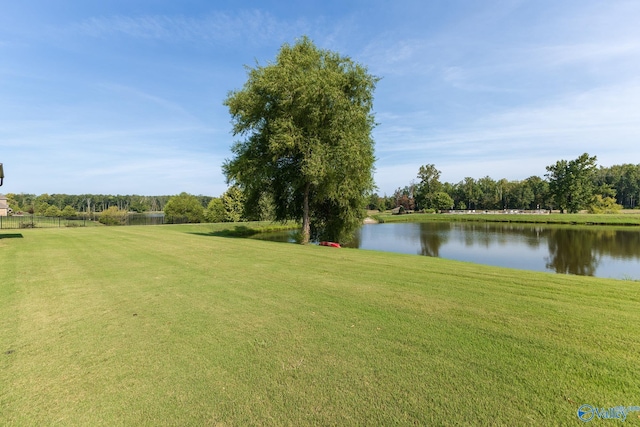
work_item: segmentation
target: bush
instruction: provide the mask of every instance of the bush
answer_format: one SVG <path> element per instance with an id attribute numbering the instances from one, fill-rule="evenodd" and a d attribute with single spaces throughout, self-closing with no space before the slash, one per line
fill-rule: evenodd
<path id="1" fill-rule="evenodd" d="M 618 213 L 624 206 L 617 204 L 615 198 L 609 197 L 604 198 L 600 195 L 596 195 L 588 209 L 589 213 L 598 214 L 611 214 Z"/>
<path id="2" fill-rule="evenodd" d="M 204 219 L 204 208 L 195 196 L 183 192 L 179 195 L 171 197 L 165 206 L 164 211 L 168 223 L 180 223 L 184 222 L 193 223 L 201 223 Z"/>
<path id="3" fill-rule="evenodd" d="M 72 207 L 68 205 L 62 210 L 61 215 L 66 218 L 73 217 L 75 217 L 77 214 L 76 210 Z"/>
<path id="4" fill-rule="evenodd" d="M 121 210 L 116 206 L 112 206 L 99 214 L 99 222 L 103 224 L 108 226 L 121 225 L 125 225 L 127 217 L 127 210 Z"/>
<path id="5" fill-rule="evenodd" d="M 205 218 L 208 222 L 213 223 L 225 222 L 226 215 L 225 212 L 225 208 L 223 202 L 220 198 L 213 198 L 209 203 L 207 208 L 205 212 Z"/>
<path id="6" fill-rule="evenodd" d="M 50 206 L 42 213 L 47 217 L 59 217 L 62 215 L 62 211 L 56 206 Z"/>

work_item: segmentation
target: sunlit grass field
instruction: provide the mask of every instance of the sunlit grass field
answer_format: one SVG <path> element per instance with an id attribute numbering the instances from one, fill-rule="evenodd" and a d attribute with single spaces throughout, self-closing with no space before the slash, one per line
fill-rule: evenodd
<path id="1" fill-rule="evenodd" d="M 187 225 L 40 229 L 0 231 L 0 425 L 128 426 L 185 425 L 243 426 L 260 425 L 581 425 L 576 412 L 582 403 L 604 408 L 640 405 L 640 283 L 502 269 L 433 258 L 359 250 L 296 245 L 226 237 L 221 225 Z M 640 411 L 628 414 L 626 423 L 638 424 Z M 597 426 L 617 420 L 593 420 Z"/>

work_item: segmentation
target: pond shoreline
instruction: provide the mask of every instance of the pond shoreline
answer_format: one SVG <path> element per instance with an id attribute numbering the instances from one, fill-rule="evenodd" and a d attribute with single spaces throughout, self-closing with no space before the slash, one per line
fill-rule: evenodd
<path id="1" fill-rule="evenodd" d="M 463 222 L 482 222 L 515 223 L 546 224 L 585 225 L 608 226 L 616 226 L 635 227 L 640 226 L 640 210 L 632 213 L 614 214 L 568 214 L 554 213 L 542 215 L 540 214 L 493 214 L 478 213 L 456 214 L 430 214 L 418 213 L 399 215 L 393 215 L 389 213 L 382 213 L 370 216 L 380 223 L 415 222 L 435 222 L 439 221 L 454 222 L 458 221 Z"/>

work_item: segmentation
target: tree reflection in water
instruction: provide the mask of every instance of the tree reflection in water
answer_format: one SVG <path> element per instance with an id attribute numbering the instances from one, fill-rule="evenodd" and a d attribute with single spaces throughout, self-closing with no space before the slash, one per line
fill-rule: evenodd
<path id="1" fill-rule="evenodd" d="M 365 225 L 356 234 L 349 247 L 446 258 L 498 266 L 578 275 L 640 279 L 640 229 L 632 227 L 569 226 L 502 223 L 473 223 L 439 221 L 422 223 L 394 223 Z M 291 235 L 281 234 L 273 237 L 264 236 L 271 240 L 291 241 Z"/>
<path id="2" fill-rule="evenodd" d="M 594 276 L 600 258 L 597 253 L 597 238 L 596 233 L 591 230 L 561 229 L 550 229 L 548 236 L 549 257 L 546 259 L 548 268 L 558 273 L 572 274 L 588 276 Z"/>

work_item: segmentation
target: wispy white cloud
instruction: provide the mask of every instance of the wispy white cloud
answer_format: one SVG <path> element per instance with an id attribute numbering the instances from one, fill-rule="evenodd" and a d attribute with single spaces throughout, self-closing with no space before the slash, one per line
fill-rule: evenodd
<path id="1" fill-rule="evenodd" d="M 386 35 L 381 35 L 367 44 L 359 55 L 363 60 L 376 73 L 383 75 L 392 75 L 425 74 L 434 69 L 437 62 L 436 57 L 431 53 L 438 49 L 435 43 L 428 40 L 416 38 L 412 39 L 400 39 Z"/>
<path id="2" fill-rule="evenodd" d="M 88 19 L 76 25 L 73 29 L 89 36 L 98 38 L 115 36 L 119 35 L 133 38 L 180 42 L 203 42 L 221 44 L 247 43 L 251 45 L 261 45 L 283 40 L 296 35 L 305 34 L 310 28 L 310 24 L 303 19 L 292 22 L 279 19 L 267 12 L 259 10 L 243 10 L 233 14 L 216 11 L 202 17 L 159 15 L 93 17 Z"/>

